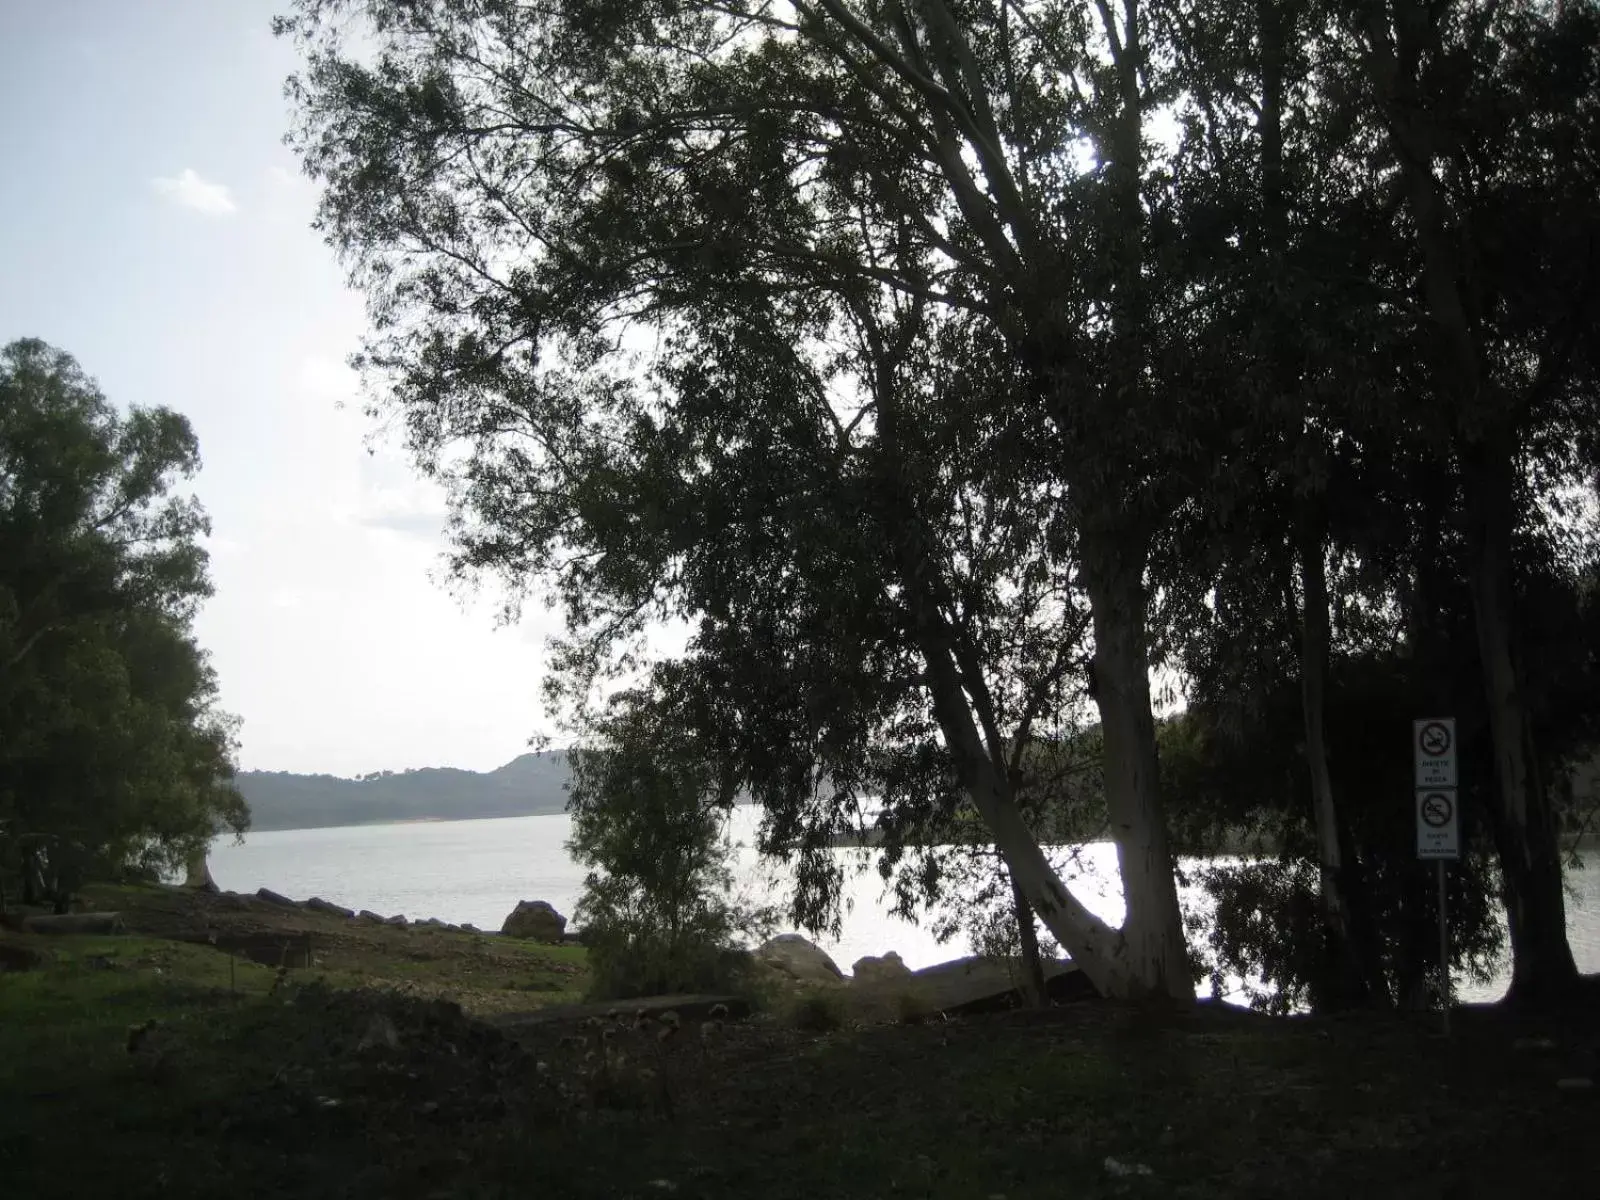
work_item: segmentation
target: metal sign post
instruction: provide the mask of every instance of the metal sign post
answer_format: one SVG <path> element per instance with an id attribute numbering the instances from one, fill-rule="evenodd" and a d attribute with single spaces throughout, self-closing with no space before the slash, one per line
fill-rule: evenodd
<path id="1" fill-rule="evenodd" d="M 1439 953 L 1439 986 L 1441 998 L 1442 1034 L 1448 1038 L 1451 1031 L 1451 1014 L 1452 994 L 1449 970 L 1449 946 L 1446 869 L 1444 858 L 1436 859 L 1438 887 L 1439 931 L 1440 938 Z"/>
<path id="2" fill-rule="evenodd" d="M 1416 795 L 1417 851 L 1419 860 L 1435 860 L 1437 868 L 1439 936 L 1439 987 L 1442 1005 L 1443 1031 L 1447 1037 L 1450 1032 L 1451 988 L 1449 974 L 1449 946 L 1446 863 L 1460 858 L 1460 833 L 1455 718 L 1431 718 L 1414 721 L 1412 738 Z"/>

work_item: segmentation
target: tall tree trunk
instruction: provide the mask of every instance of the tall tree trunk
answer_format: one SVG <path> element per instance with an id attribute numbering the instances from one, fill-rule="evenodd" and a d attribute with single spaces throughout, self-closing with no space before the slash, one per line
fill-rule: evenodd
<path id="1" fill-rule="evenodd" d="M 1510 999 L 1515 1003 L 1546 1004 L 1570 994 L 1579 979 L 1566 932 L 1562 869 L 1555 816 L 1541 776 L 1514 649 L 1510 567 L 1514 464 L 1504 441 L 1487 443 L 1467 464 L 1466 476 L 1471 527 L 1471 587 L 1494 754 L 1498 801 L 1493 810 L 1493 830 L 1501 866 L 1503 894 L 1511 940 L 1513 965 Z"/>
<path id="2" fill-rule="evenodd" d="M 1117 848 L 1126 906 L 1123 934 L 1129 971 L 1148 995 L 1193 1000 L 1194 991 L 1162 806 L 1149 682 L 1148 598 L 1144 582 L 1149 540 L 1141 531 L 1150 518 L 1149 497 L 1130 481 L 1137 465 L 1124 478 L 1107 477 L 1098 463 L 1100 478 L 1076 480 L 1076 494 L 1094 499 L 1079 530 L 1082 576 L 1091 607 L 1095 644 L 1095 697 L 1102 723 L 1104 783 L 1108 813 Z M 1112 215 L 1109 362 L 1100 402 L 1109 411 L 1142 411 L 1151 334 L 1144 281 L 1146 221 L 1141 192 L 1144 157 L 1143 24 L 1137 0 L 1125 0 L 1120 22 L 1109 4 L 1098 7 L 1115 69 L 1117 107 L 1107 123 L 1104 146 Z"/>
<path id="3" fill-rule="evenodd" d="M 1094 915 L 1062 884 L 1018 810 L 1005 773 L 997 768 L 979 733 L 949 645 L 950 631 L 929 603 L 918 604 L 918 632 L 926 665 L 935 717 L 956 764 L 964 787 L 990 832 L 1012 878 L 1039 917 L 1102 996 L 1135 999 L 1150 988 L 1132 972 L 1125 949 L 1125 936 Z"/>
<path id="4" fill-rule="evenodd" d="M 186 875 L 184 887 L 214 893 L 220 891 L 210 871 L 207 850 L 202 846 L 190 854 L 186 863 Z"/>
<path id="5" fill-rule="evenodd" d="M 19 849 L 20 873 L 20 902 L 22 906 L 29 907 L 39 904 L 43 898 L 36 849 L 24 846 Z"/>
<path id="6" fill-rule="evenodd" d="M 1130 925 L 1119 932 L 1088 910 L 1060 881 L 1018 808 L 1005 765 L 1005 747 L 977 658 L 950 615 L 954 608 L 899 453 L 903 435 L 894 375 L 899 361 L 871 331 L 870 321 L 862 320 L 873 341 L 874 392 L 879 402 L 880 463 L 895 539 L 896 566 L 921 656 L 934 717 L 967 793 L 1028 904 L 1102 996 L 1121 998 L 1156 996 L 1193 999 L 1164 828 L 1155 791 L 1155 754 L 1146 674 L 1142 573 L 1134 573 L 1132 642 L 1125 637 L 1126 625 L 1106 613 L 1107 643 L 1113 645 L 1106 669 L 1117 678 L 1130 655 L 1139 662 L 1137 696 L 1120 705 L 1114 723 L 1125 729 L 1124 712 L 1143 714 L 1147 769 L 1134 772 L 1142 782 L 1141 803 L 1121 804 L 1125 840 L 1137 852 L 1124 855 L 1124 883 L 1130 894 Z M 1154 863 L 1164 864 L 1171 921 L 1156 919 L 1160 895 Z M 1127 882 L 1130 862 L 1136 867 L 1136 886 Z M 1113 592 L 1109 603 L 1130 598 Z"/>
<path id="7" fill-rule="evenodd" d="M 1369 983 L 1357 941 L 1350 897 L 1350 867 L 1345 856 L 1331 778 L 1325 732 L 1325 700 L 1331 638 L 1323 538 L 1309 519 L 1299 520 L 1298 554 L 1302 585 L 1301 628 L 1301 674 L 1306 763 L 1309 771 L 1318 848 L 1321 917 L 1327 958 L 1326 1004 L 1336 1009 L 1360 1007 L 1370 1004 Z"/>
<path id="8" fill-rule="evenodd" d="M 1143 555 L 1126 539 L 1086 532 L 1082 537 L 1084 583 L 1091 603 L 1095 640 L 1095 698 L 1101 718 L 1103 741 L 1103 777 L 1110 825 L 1116 841 L 1127 910 L 1123 931 L 1130 970 L 1152 994 L 1191 999 L 1194 993 L 1159 788 L 1159 773 L 1150 695 L 1146 618 L 1147 596 L 1142 576 Z"/>
<path id="9" fill-rule="evenodd" d="M 1023 891 L 1014 876 L 1008 870 L 1008 877 L 1012 894 L 1014 914 L 1017 926 L 1024 978 L 1023 992 L 1031 1007 L 1044 1007 L 1047 1003 L 1046 983 L 1033 912 Z"/>

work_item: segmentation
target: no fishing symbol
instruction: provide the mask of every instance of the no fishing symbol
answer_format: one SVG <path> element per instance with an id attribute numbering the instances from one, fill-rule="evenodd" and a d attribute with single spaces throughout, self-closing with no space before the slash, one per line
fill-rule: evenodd
<path id="1" fill-rule="evenodd" d="M 1449 752 L 1453 740 L 1450 729 L 1442 722 L 1432 721 L 1422 725 L 1419 735 L 1419 746 L 1423 753 L 1430 758 L 1441 758 Z"/>
<path id="2" fill-rule="evenodd" d="M 1455 743 L 1456 723 L 1453 717 L 1419 719 L 1413 722 L 1413 748 L 1415 775 L 1415 786 L 1418 790 L 1453 789 L 1457 787 L 1457 749 Z"/>
<path id="3" fill-rule="evenodd" d="M 1454 806 L 1450 797 L 1443 793 L 1435 792 L 1427 795 L 1422 799 L 1421 812 L 1422 820 L 1431 828 L 1442 829 L 1450 824 L 1454 815 Z"/>

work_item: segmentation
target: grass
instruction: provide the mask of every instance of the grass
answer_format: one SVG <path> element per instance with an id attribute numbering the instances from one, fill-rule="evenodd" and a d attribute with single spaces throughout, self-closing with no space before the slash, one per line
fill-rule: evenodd
<path id="1" fill-rule="evenodd" d="M 0 975 L 0 1174 L 8 1194 L 32 1197 L 463 1197 L 694 1197 L 708 1200 L 915 1196 L 952 1200 L 1141 1197 L 1482 1197 L 1594 1193 L 1589 1144 L 1600 1107 L 1594 1091 L 1558 1089 L 1557 1079 L 1593 1072 L 1597 1044 L 1592 1017 L 1537 1028 L 1490 1013 L 1462 1013 L 1449 1043 L 1427 1022 L 1401 1020 L 1281 1021 L 1210 1011 L 1170 1015 L 1092 1003 L 1034 1013 L 858 1027 L 832 1011 L 816 1028 L 798 1029 L 784 1013 L 728 1026 L 520 1025 L 515 1042 L 476 1018 L 517 997 L 525 1008 L 582 992 L 581 951 L 417 931 L 358 930 L 317 943 L 327 962 L 291 973 L 235 962 L 211 948 L 151 936 L 54 940 L 42 969 Z M 155 1017 L 161 1022 L 136 1053 L 128 1053 L 128 1028 Z M 1554 1046 L 1520 1047 L 1526 1034 L 1551 1037 Z M 455 994 L 468 1012 L 434 997 Z"/>
<path id="2" fill-rule="evenodd" d="M 476 1014 L 516 1011 L 573 999 L 587 984 L 584 949 L 570 945 L 541 945 L 508 938 L 423 927 L 399 928 L 258 904 L 241 909 L 226 897 L 193 896 L 170 888 L 129 885 L 98 885 L 85 892 L 86 903 L 101 911 L 121 911 L 132 932 L 167 938 L 203 939 L 210 934 L 245 934 L 269 938 L 274 933 L 312 936 L 313 966 L 308 973 L 339 987 L 394 987 L 425 996 L 450 998 Z"/>

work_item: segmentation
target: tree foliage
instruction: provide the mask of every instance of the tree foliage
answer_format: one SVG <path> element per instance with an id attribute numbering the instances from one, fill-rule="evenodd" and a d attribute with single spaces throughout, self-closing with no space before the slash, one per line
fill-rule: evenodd
<path id="1" fill-rule="evenodd" d="M 766 911 L 737 892 L 731 866 L 732 848 L 723 830 L 734 800 L 720 766 L 700 748 L 673 692 L 670 667 L 648 688 L 616 695 L 591 723 L 583 750 L 573 752 L 569 810 L 573 818 L 568 850 L 588 871 L 576 916 L 582 928 L 597 995 L 612 998 L 725 990 L 740 969 L 739 945 L 765 927 Z"/>
<path id="2" fill-rule="evenodd" d="M 1551 548 L 1593 533 L 1562 503 L 1591 482 L 1595 447 L 1599 21 L 1593 5 L 1262 0 L 1241 13 L 1211 1 L 811 0 L 653 4 L 302 0 L 280 26 L 305 52 L 294 144 L 324 188 L 320 224 L 369 296 L 374 329 L 361 362 L 423 465 L 454 488 L 458 571 L 551 592 L 568 617 L 556 688 L 571 703 L 637 670 L 651 625 L 681 621 L 689 638 L 677 665 L 704 752 L 763 805 L 765 845 L 800 850 L 799 918 L 825 927 L 839 879 L 830 848 L 871 800 L 883 807 L 888 867 L 927 893 L 938 871 L 916 843 L 974 813 L 1040 920 L 1106 992 L 1190 994 L 1168 831 L 1204 822 L 1165 807 L 1149 678 L 1153 662 L 1179 669 L 1211 717 L 1299 696 L 1307 789 L 1314 839 L 1325 937 L 1368 1001 L 1387 989 L 1374 880 L 1400 868 L 1392 841 L 1361 839 L 1331 725 L 1345 667 L 1415 660 L 1392 704 L 1482 705 L 1493 785 L 1485 796 L 1522 992 L 1557 992 L 1569 978 L 1538 706 L 1537 597 L 1569 588 L 1577 555 Z M 1088 724 L 1095 709 L 1106 825 L 1117 846 L 1129 916 L 1111 930 L 1064 887 L 1042 849 L 1026 771 L 1031 751 Z"/>
<path id="3" fill-rule="evenodd" d="M 91 873 L 132 869 L 149 872 L 172 869 L 222 828 L 243 831 L 248 815 L 232 784 L 235 721 L 215 708 L 216 680 L 189 627 L 198 604 L 210 591 L 200 539 L 208 527 L 198 503 L 173 488 L 199 468 L 198 449 L 187 421 L 167 409 L 115 411 L 69 357 L 36 341 L 19 341 L 0 350 L 0 835 L 1 867 L 33 895 L 60 903 Z"/>

